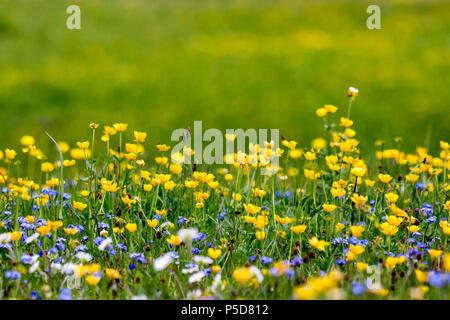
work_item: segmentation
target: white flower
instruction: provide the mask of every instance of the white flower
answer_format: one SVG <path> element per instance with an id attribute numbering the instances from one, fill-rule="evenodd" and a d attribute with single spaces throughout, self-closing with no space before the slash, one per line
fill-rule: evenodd
<path id="1" fill-rule="evenodd" d="M 192 266 L 194 267 L 182 269 L 182 273 L 185 274 L 190 274 L 194 272 L 198 271 L 198 269 L 199 269 L 197 265 Z"/>
<path id="2" fill-rule="evenodd" d="M 50 266 L 51 269 L 58 270 L 58 271 L 61 270 L 62 266 L 60 263 L 56 263 L 52 262 Z"/>
<path id="3" fill-rule="evenodd" d="M 76 254 L 76 257 L 82 261 L 89 262 L 92 258 L 92 256 L 88 253 L 86 253 L 81 251 Z"/>
<path id="4" fill-rule="evenodd" d="M 132 300 L 147 300 L 147 296 L 145 295 L 136 295 L 138 296 L 134 296 L 133 295 Z"/>
<path id="5" fill-rule="evenodd" d="M 10 242 L 11 238 L 10 234 L 6 233 L 2 233 L 4 234 L 0 234 L 0 243 L 6 243 Z"/>
<path id="6" fill-rule="evenodd" d="M 204 264 L 209 265 L 213 263 L 213 260 L 211 258 L 203 256 L 194 256 L 194 261 L 199 264 Z"/>
<path id="7" fill-rule="evenodd" d="M 192 300 L 201 296 L 202 295 L 202 291 L 199 289 L 194 289 L 194 290 L 187 292 L 187 297 L 185 297 L 189 300 Z"/>
<path id="8" fill-rule="evenodd" d="M 98 247 L 100 251 L 104 251 L 106 247 L 110 245 L 112 243 L 112 239 L 109 237 L 105 239 L 104 239 Z"/>
<path id="9" fill-rule="evenodd" d="M 165 254 L 154 260 L 154 261 L 153 265 L 155 270 L 158 271 L 164 270 L 166 268 L 172 263 L 174 259 L 169 254 Z"/>
<path id="10" fill-rule="evenodd" d="M 178 235 L 185 244 L 189 244 L 192 243 L 192 239 L 198 234 L 198 231 L 197 230 L 193 228 L 188 228 L 190 229 L 182 229 L 178 231 Z"/>
<path id="11" fill-rule="evenodd" d="M 190 276 L 188 280 L 189 283 L 192 283 L 201 281 L 205 276 L 206 275 L 204 271 L 199 271 L 201 272 L 198 272 Z"/>
<path id="12" fill-rule="evenodd" d="M 254 274 L 258 282 L 260 283 L 262 282 L 264 277 L 263 276 L 260 270 L 256 267 L 255 266 L 251 266 L 249 269 L 250 274 Z"/>
<path id="13" fill-rule="evenodd" d="M 171 222 L 169 221 L 166 222 L 160 225 L 160 228 L 164 228 L 171 225 Z"/>
<path id="14" fill-rule="evenodd" d="M 34 233 L 34 234 L 27 238 L 26 237 L 25 243 L 28 244 L 34 241 L 39 237 L 39 233 Z"/>
<path id="15" fill-rule="evenodd" d="M 36 261 L 29 269 L 29 273 L 34 273 L 39 267 L 39 261 Z"/>
<path id="16" fill-rule="evenodd" d="M 219 273 L 214 277 L 213 284 L 211 286 L 211 290 L 212 292 L 216 292 L 217 291 L 217 287 L 222 284 L 221 277 L 221 273 Z"/>
<path id="17" fill-rule="evenodd" d="M 73 273 L 74 268 L 78 265 L 71 263 L 66 263 L 66 264 L 62 266 L 61 271 L 62 273 L 69 274 Z"/>

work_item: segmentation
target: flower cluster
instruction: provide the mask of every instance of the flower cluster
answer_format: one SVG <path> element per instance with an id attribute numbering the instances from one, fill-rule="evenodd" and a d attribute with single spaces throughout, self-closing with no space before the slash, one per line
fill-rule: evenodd
<path id="1" fill-rule="evenodd" d="M 346 116 L 337 116 L 339 108 L 329 103 L 315 112 L 323 120 L 326 138 L 317 138 L 308 146 L 283 138 L 282 147 L 275 149 L 272 142 L 249 146 L 248 154 L 241 150 L 225 155 L 228 165 L 188 165 L 183 160 L 196 152 L 188 147 L 181 153 L 170 154 L 171 145 L 158 144 L 155 149 L 146 150 L 147 133 L 135 130 L 128 141 L 128 124 L 120 123 L 104 126 L 100 140 L 95 135 L 101 126 L 91 123 L 92 137 L 71 147 L 67 142 L 58 142 L 56 148 L 45 153 L 30 135 L 20 138 L 21 147 L 0 150 L 0 187 L 0 266 L 1 296 L 7 299 L 122 299 L 135 297 L 182 299 L 206 298 L 225 299 L 251 298 L 300 299 L 344 299 L 369 298 L 398 299 L 445 299 L 450 292 L 450 252 L 448 248 L 450 201 L 450 144 L 441 140 L 439 154 L 433 156 L 423 146 L 410 153 L 390 146 L 388 141 L 376 141 L 374 153 L 363 156 L 350 110 L 359 90 L 351 87 L 348 92 L 349 104 Z M 281 159 L 277 174 L 265 175 L 260 171 L 274 154 Z M 255 149 L 258 160 L 253 164 L 249 158 Z M 394 146 L 402 140 L 396 138 Z"/>

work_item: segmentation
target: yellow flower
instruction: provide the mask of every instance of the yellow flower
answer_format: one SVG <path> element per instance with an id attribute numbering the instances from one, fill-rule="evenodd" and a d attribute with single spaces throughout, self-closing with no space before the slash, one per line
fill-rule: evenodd
<path id="1" fill-rule="evenodd" d="M 417 232 L 421 229 L 420 228 L 419 226 L 412 225 L 408 227 L 408 230 L 411 232 Z"/>
<path id="2" fill-rule="evenodd" d="M 82 142 L 77 142 L 77 144 L 79 148 L 84 150 L 85 149 L 89 148 L 89 144 L 90 145 L 89 141 L 86 141 Z"/>
<path id="3" fill-rule="evenodd" d="M 358 262 L 356 265 L 358 271 L 360 272 L 364 272 L 367 268 L 368 264 L 363 262 Z"/>
<path id="4" fill-rule="evenodd" d="M 388 174 L 379 174 L 378 177 L 381 182 L 385 183 L 389 183 L 391 181 L 392 177 Z"/>
<path id="5" fill-rule="evenodd" d="M 208 248 L 208 256 L 212 258 L 212 259 L 216 259 L 219 258 L 222 253 L 222 251 L 220 249 Z"/>
<path id="6" fill-rule="evenodd" d="M 397 202 L 397 201 L 399 197 L 397 194 L 391 192 L 386 194 L 386 198 L 389 203 L 393 203 Z"/>
<path id="7" fill-rule="evenodd" d="M 313 139 L 311 143 L 313 149 L 321 150 L 321 149 L 325 148 L 327 144 L 326 140 L 320 137 Z"/>
<path id="8" fill-rule="evenodd" d="M 416 269 L 414 270 L 418 281 L 421 282 L 427 282 L 428 278 L 428 277 L 427 273 L 422 271 L 418 269 Z"/>
<path id="9" fill-rule="evenodd" d="M 165 216 L 167 212 L 165 209 L 161 210 L 155 209 L 157 210 L 155 210 L 157 214 L 161 216 Z"/>
<path id="10" fill-rule="evenodd" d="M 36 231 L 40 233 L 40 235 L 46 235 L 50 234 L 50 232 L 51 228 L 47 225 L 43 225 L 43 226 L 37 228 Z"/>
<path id="11" fill-rule="evenodd" d="M 296 145 L 297 145 L 297 142 L 296 141 L 292 141 L 282 140 L 282 143 L 283 145 L 291 150 L 294 150 Z"/>
<path id="12" fill-rule="evenodd" d="M 364 181 L 367 187 L 372 187 L 375 183 L 375 181 L 374 180 L 366 179 L 364 180 L 366 181 Z"/>
<path id="13" fill-rule="evenodd" d="M 338 231 L 339 231 L 345 228 L 345 225 L 341 223 L 337 223 L 335 227 L 335 230 Z"/>
<path id="14" fill-rule="evenodd" d="M 69 151 L 70 148 L 68 143 L 63 141 L 59 141 L 61 142 L 58 142 L 58 145 L 62 153 L 64 153 L 68 151 Z"/>
<path id="15" fill-rule="evenodd" d="M 86 281 L 89 285 L 94 286 L 98 284 L 101 279 L 100 277 L 96 277 L 92 275 L 89 275 L 85 277 Z"/>
<path id="16" fill-rule="evenodd" d="M 85 197 L 89 196 L 90 192 L 88 190 L 84 190 L 80 192 L 80 195 L 84 197 Z"/>
<path id="17" fill-rule="evenodd" d="M 334 113 L 339 109 L 335 106 L 330 104 L 328 104 L 324 106 L 324 109 L 329 113 Z"/>
<path id="18" fill-rule="evenodd" d="M 127 223 L 125 226 L 125 227 L 128 231 L 132 233 L 136 231 L 137 229 L 137 224 L 135 223 Z"/>
<path id="19" fill-rule="evenodd" d="M 156 219 L 151 219 L 153 220 L 147 219 L 147 223 L 149 226 L 150 227 L 155 228 L 158 224 L 158 220 Z"/>
<path id="20" fill-rule="evenodd" d="M 18 231 L 13 231 L 12 233 L 11 231 L 10 237 L 11 241 L 17 241 L 21 239 L 22 237 L 22 232 Z"/>
<path id="21" fill-rule="evenodd" d="M 395 226 L 399 226 L 403 220 L 403 218 L 401 217 L 397 217 L 395 216 L 391 215 L 387 217 L 387 221 L 390 225 Z"/>
<path id="22" fill-rule="evenodd" d="M 147 133 L 143 132 L 134 131 L 135 140 L 138 142 L 144 142 L 147 136 Z"/>
<path id="23" fill-rule="evenodd" d="M 306 230 L 307 226 L 305 225 L 296 225 L 298 226 L 294 226 L 289 229 L 294 232 L 296 234 L 300 234 L 304 232 Z"/>
<path id="24" fill-rule="evenodd" d="M 266 234 L 265 233 L 264 231 L 257 231 L 256 230 L 255 235 L 258 240 L 262 240 L 264 239 Z"/>
<path id="25" fill-rule="evenodd" d="M 120 279 L 121 277 L 119 271 L 115 269 L 107 268 L 105 271 L 107 277 L 113 279 Z"/>
<path id="26" fill-rule="evenodd" d="M 406 176 L 406 180 L 412 183 L 416 182 L 419 178 L 419 175 L 415 174 L 409 174 Z"/>
<path id="27" fill-rule="evenodd" d="M 180 237 L 176 235 L 171 235 L 169 239 L 166 239 L 166 240 L 168 243 L 173 245 L 176 246 L 180 245 L 181 243 L 182 242 Z"/>
<path id="28" fill-rule="evenodd" d="M 283 224 L 287 224 L 291 223 L 295 221 L 295 218 L 285 217 L 281 218 L 279 215 L 275 214 L 275 219 L 278 223 Z"/>
<path id="29" fill-rule="evenodd" d="M 445 253 L 443 260 L 444 268 L 447 272 L 450 272 L 450 253 Z"/>
<path id="30" fill-rule="evenodd" d="M 20 143 L 25 146 L 30 147 L 32 147 L 35 143 L 35 141 L 33 137 L 28 135 L 23 136 L 20 140 Z"/>
<path id="31" fill-rule="evenodd" d="M 368 198 L 355 193 L 351 196 L 351 200 L 355 203 L 356 207 L 361 208 L 367 202 Z"/>
<path id="32" fill-rule="evenodd" d="M 351 227 L 350 225 L 350 230 L 353 236 L 358 238 L 359 237 L 360 237 L 365 230 L 365 228 L 360 225 L 352 225 Z"/>
<path id="33" fill-rule="evenodd" d="M 113 124 L 114 129 L 118 132 L 122 132 L 126 130 L 128 124 L 122 123 L 117 123 Z"/>
<path id="34" fill-rule="evenodd" d="M 63 226 L 63 222 L 59 220 L 55 221 L 49 221 L 48 219 L 47 224 L 47 226 L 52 229 L 55 230 L 56 230 L 61 227 Z"/>
<path id="35" fill-rule="evenodd" d="M 406 258 L 404 256 L 398 257 L 390 257 L 390 256 L 386 259 L 385 264 L 387 268 L 394 268 L 397 264 L 401 264 L 406 261 Z"/>
<path id="36" fill-rule="evenodd" d="M 168 191 L 172 191 L 175 188 L 176 184 L 171 180 L 169 181 L 164 184 L 164 188 Z"/>
<path id="37" fill-rule="evenodd" d="M 334 187 L 330 189 L 330 191 L 333 197 L 337 197 L 339 198 L 345 195 L 346 193 L 345 189 L 341 188 L 334 188 Z"/>
<path id="38" fill-rule="evenodd" d="M 438 258 L 442 255 L 443 251 L 442 250 L 430 249 L 428 252 L 432 258 Z"/>
<path id="39" fill-rule="evenodd" d="M 100 125 L 93 122 L 89 124 L 89 128 L 93 129 L 97 129 L 99 126 Z"/>
<path id="40" fill-rule="evenodd" d="M 336 208 L 336 206 L 332 204 L 322 204 L 323 209 L 328 213 L 332 213 Z"/>
<path id="41" fill-rule="evenodd" d="M 313 160 L 317 159 L 316 156 L 317 155 L 313 152 L 307 151 L 309 152 L 304 153 L 305 159 L 308 160 L 312 161 Z"/>
<path id="42" fill-rule="evenodd" d="M 341 117 L 340 120 L 340 126 L 342 126 L 348 128 L 352 126 L 353 125 L 353 121 L 347 118 Z"/>
<path id="43" fill-rule="evenodd" d="M 350 252 L 354 253 L 353 254 L 357 256 L 363 253 L 364 253 L 365 250 L 363 246 L 361 245 L 356 245 L 358 246 L 352 245 L 350 245 L 349 248 Z"/>
<path id="44" fill-rule="evenodd" d="M 10 160 L 14 159 L 15 158 L 17 154 L 15 150 L 11 149 L 5 149 L 5 157 Z"/>
<path id="45" fill-rule="evenodd" d="M 144 191 L 149 192 L 152 190 L 153 186 L 150 184 L 144 184 L 143 187 Z"/>
<path id="46" fill-rule="evenodd" d="M 323 240 L 320 240 L 316 237 L 312 237 L 314 238 L 309 239 L 309 241 L 308 241 L 310 245 L 319 250 L 324 251 L 326 247 L 330 245 L 330 243 Z"/>
<path id="47" fill-rule="evenodd" d="M 324 108 L 320 108 L 316 110 L 316 115 L 320 117 L 325 117 L 327 114 L 327 110 Z"/>
<path id="48" fill-rule="evenodd" d="M 261 207 L 251 204 L 244 204 L 244 207 L 247 213 L 248 212 L 250 214 L 254 214 L 258 213 L 261 209 Z"/>
<path id="49" fill-rule="evenodd" d="M 63 229 L 67 235 L 74 235 L 78 233 L 78 229 L 72 228 L 70 228 L 68 229 L 65 228 Z"/>
<path id="50" fill-rule="evenodd" d="M 175 174 L 178 175 L 182 172 L 182 166 L 178 164 L 177 164 L 174 163 L 170 165 L 170 171 Z"/>
<path id="51" fill-rule="evenodd" d="M 73 201 L 73 207 L 78 210 L 83 211 L 87 206 L 88 205 L 81 202 Z"/>
<path id="52" fill-rule="evenodd" d="M 170 148 L 171 147 L 164 144 L 160 145 L 157 145 L 156 148 L 159 149 L 157 150 L 161 152 L 168 151 Z"/>
<path id="53" fill-rule="evenodd" d="M 240 202 L 242 200 L 242 196 L 238 193 L 234 193 L 233 191 L 232 196 L 232 197 L 236 202 Z"/>
<path id="54" fill-rule="evenodd" d="M 388 236 L 395 235 L 398 231 L 398 227 L 395 226 L 388 223 L 389 222 L 384 222 L 379 226 L 379 230 L 384 234 Z"/>

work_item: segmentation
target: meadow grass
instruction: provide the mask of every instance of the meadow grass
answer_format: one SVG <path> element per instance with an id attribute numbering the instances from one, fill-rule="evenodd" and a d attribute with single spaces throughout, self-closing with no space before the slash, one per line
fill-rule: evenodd
<path id="1" fill-rule="evenodd" d="M 280 149 L 268 141 L 248 146 L 248 153 L 238 150 L 224 157 L 233 161 L 226 165 L 192 165 L 185 162 L 196 151 L 188 148 L 181 153 L 172 153 L 170 144 L 149 145 L 147 132 L 134 131 L 132 140 L 123 138 L 125 132 L 132 131 L 125 122 L 102 127 L 94 123 L 89 124 L 90 134 L 71 146 L 65 142 L 55 141 L 59 156 L 47 157 L 33 136 L 22 136 L 20 150 L 8 149 L 0 153 L 4 165 L 0 170 L 1 197 L 0 202 L 0 295 L 5 299 L 274 299 L 448 299 L 450 285 L 450 254 L 448 250 L 450 199 L 450 144 L 443 140 L 439 141 L 440 150 L 436 155 L 421 146 L 411 153 L 388 147 L 380 140 L 372 154 L 375 164 L 366 163 L 371 154 L 362 152 L 355 137 L 363 125 L 352 121 L 352 110 L 360 106 L 356 91 L 348 90 L 349 107 L 341 109 L 327 103 L 310 116 L 322 119 L 325 139 L 316 139 L 304 145 L 292 140 L 282 140 Z M 156 149 L 157 157 L 149 157 L 148 149 Z M 263 168 L 271 171 L 273 175 L 262 175 Z M 280 166 L 273 165 L 275 159 L 279 159 Z"/>

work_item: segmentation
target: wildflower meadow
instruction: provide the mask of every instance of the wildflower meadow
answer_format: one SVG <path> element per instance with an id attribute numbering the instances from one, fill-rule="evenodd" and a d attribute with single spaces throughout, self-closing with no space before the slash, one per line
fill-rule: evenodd
<path id="1" fill-rule="evenodd" d="M 403 150 L 401 137 L 388 141 L 374 141 L 374 148 L 368 153 L 360 152 L 357 131 L 364 124 L 352 122 L 352 109 L 359 108 L 359 90 L 351 86 L 341 106 L 326 104 L 316 110 L 316 116 L 323 119 L 324 138 L 316 138 L 310 143 L 298 142 L 282 136 L 279 147 L 272 141 L 261 141 L 223 155 L 225 164 L 198 164 L 190 160 L 195 154 L 195 148 L 185 148 L 180 152 L 173 152 L 171 142 L 151 143 L 152 131 L 144 132 L 120 122 L 110 124 L 90 123 L 91 136 L 80 136 L 75 146 L 49 134 L 46 141 L 37 141 L 31 136 L 22 136 L 15 145 L 2 146 L 0 177 L 0 296 L 4 299 L 344 299 L 448 299 L 450 292 L 450 251 L 448 247 L 450 200 L 450 144 L 442 139 L 438 154 L 430 154 L 427 149 Z M 236 139 L 236 135 L 226 135 L 224 139 L 230 143 Z M 47 149 L 40 148 L 50 142 L 54 144 Z"/>

